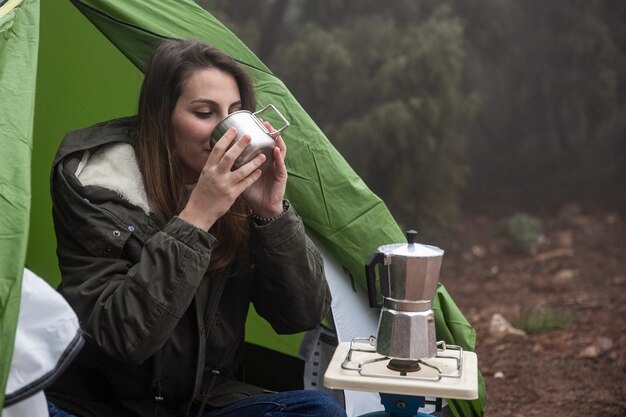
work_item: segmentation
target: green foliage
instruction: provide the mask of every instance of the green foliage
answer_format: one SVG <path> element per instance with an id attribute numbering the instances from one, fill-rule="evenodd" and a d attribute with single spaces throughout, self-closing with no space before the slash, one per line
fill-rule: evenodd
<path id="1" fill-rule="evenodd" d="M 303 106 L 318 123 L 325 120 L 334 120 L 341 115 L 341 110 L 337 109 L 337 103 L 356 100 L 356 96 L 351 96 L 349 89 L 352 76 L 353 58 L 350 52 L 343 43 L 338 40 L 334 34 L 324 30 L 315 24 L 308 24 L 303 27 L 300 35 L 276 54 L 270 65 L 275 68 L 285 82 L 295 94 Z"/>
<path id="2" fill-rule="evenodd" d="M 505 219 L 502 223 L 504 235 L 512 242 L 515 247 L 525 252 L 529 252 L 530 251 L 539 244 L 542 234 L 542 224 L 541 220 L 525 213 L 517 213 Z"/>
<path id="3" fill-rule="evenodd" d="M 403 26 L 387 14 L 373 13 L 356 16 L 339 26 L 325 29 L 318 24 L 309 24 L 275 56 L 272 65 L 308 111 L 367 184 L 383 199 L 400 222 L 423 231 L 449 223 L 458 210 L 458 196 L 468 170 L 464 161 L 465 137 L 461 128 L 472 116 L 475 102 L 458 91 L 464 56 L 462 23 L 445 7 L 438 7 L 425 16 L 416 13 L 413 21 Z"/>

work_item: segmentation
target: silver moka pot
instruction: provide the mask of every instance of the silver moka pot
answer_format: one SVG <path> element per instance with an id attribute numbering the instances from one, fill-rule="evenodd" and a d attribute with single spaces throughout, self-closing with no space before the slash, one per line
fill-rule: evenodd
<path id="1" fill-rule="evenodd" d="M 380 354 L 391 358 L 412 360 L 435 357 L 437 353 L 434 316 L 432 304 L 435 295 L 444 251 L 437 247 L 415 243 L 417 232 L 411 230 L 406 232 L 407 243 L 392 244 L 379 247 L 365 266 L 370 306 L 374 308 L 381 308 L 377 337 L 376 351 Z M 378 266 L 382 303 L 378 302 L 376 286 L 376 266 Z"/>

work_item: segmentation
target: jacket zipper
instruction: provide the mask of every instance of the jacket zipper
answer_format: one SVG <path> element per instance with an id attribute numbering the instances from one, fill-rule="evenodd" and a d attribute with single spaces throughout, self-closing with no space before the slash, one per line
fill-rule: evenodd
<path id="1" fill-rule="evenodd" d="M 206 315 L 202 314 L 197 298 L 195 298 L 197 320 L 200 324 L 199 333 L 199 339 L 198 356 L 196 374 L 194 385 L 192 401 L 188 405 L 185 415 L 189 414 L 193 400 L 196 396 L 196 392 L 201 384 L 204 373 L 204 366 L 206 343 L 206 339 L 211 332 L 215 323 L 216 319 L 215 313 L 222 295 L 224 289 L 230 274 L 225 273 L 219 278 L 219 282 L 215 292 L 207 301 L 209 308 Z M 216 380 L 219 370 L 213 368 L 212 372 L 213 374 L 211 382 L 204 398 L 202 407 L 203 409 Z M 204 324 L 208 321 L 208 325 Z"/>

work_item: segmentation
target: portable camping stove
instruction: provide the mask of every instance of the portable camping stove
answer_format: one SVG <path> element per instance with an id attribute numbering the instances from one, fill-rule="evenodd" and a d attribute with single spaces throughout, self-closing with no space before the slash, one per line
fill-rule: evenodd
<path id="1" fill-rule="evenodd" d="M 385 408 L 385 413 L 372 413 L 365 415 L 370 417 L 391 415 L 396 416 L 425 416 L 417 410 L 424 405 L 426 396 L 439 398 L 472 400 L 478 398 L 477 357 L 475 353 L 464 351 L 461 347 L 438 342 L 436 356 L 424 359 L 410 360 L 388 358 L 376 352 L 376 338 L 372 336 L 368 338 L 356 338 L 351 341 L 339 344 L 324 376 L 324 385 L 329 388 L 376 392 L 381 393 L 381 401 Z"/>
<path id="2" fill-rule="evenodd" d="M 387 413 L 368 413 L 368 417 L 387 416 L 424 416 L 417 410 L 425 404 L 425 397 L 472 400 L 478 398 L 477 357 L 473 352 L 464 352 L 460 346 L 447 345 L 443 342 L 436 342 L 435 316 L 432 306 L 436 291 L 444 251 L 438 247 L 416 243 L 417 231 L 409 230 L 406 234 L 407 242 L 380 246 L 372 255 L 365 267 L 370 307 L 381 309 L 376 337 L 356 338 L 349 342 L 339 344 L 324 376 L 324 385 L 330 388 L 379 392 Z M 378 286 L 382 297 L 382 303 L 378 301 Z"/>

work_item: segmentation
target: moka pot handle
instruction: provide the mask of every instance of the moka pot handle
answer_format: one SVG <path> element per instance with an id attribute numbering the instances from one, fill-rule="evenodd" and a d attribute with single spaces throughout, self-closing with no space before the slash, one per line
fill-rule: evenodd
<path id="1" fill-rule="evenodd" d="M 365 266 L 365 271 L 368 293 L 369 303 L 371 308 L 378 308 L 382 307 L 382 303 L 379 303 L 377 299 L 376 282 L 376 264 L 384 265 L 384 253 L 377 250 L 370 258 L 368 262 Z"/>

